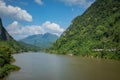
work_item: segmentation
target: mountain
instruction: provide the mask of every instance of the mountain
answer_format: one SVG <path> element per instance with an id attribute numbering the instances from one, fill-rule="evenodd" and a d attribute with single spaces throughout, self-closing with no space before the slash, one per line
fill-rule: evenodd
<path id="1" fill-rule="evenodd" d="M 53 42 L 55 42 L 58 38 L 58 36 L 53 34 L 47 33 L 43 34 L 41 34 L 29 36 L 26 38 L 19 41 L 21 41 L 28 44 L 34 45 L 41 48 L 49 48 Z"/>
<path id="2" fill-rule="evenodd" d="M 78 16 L 74 19 L 69 27 L 61 36 L 53 45 L 48 51 L 53 53 L 64 54 L 72 54 L 86 56 L 99 57 L 103 58 L 107 58 L 120 59 L 120 0 L 96 0 L 82 15 Z"/>
<path id="3" fill-rule="evenodd" d="M 20 68 L 16 66 L 11 64 L 12 61 L 14 61 L 14 59 L 11 54 L 23 51 L 26 50 L 22 47 L 24 46 L 22 46 L 12 38 L 9 34 L 5 29 L 3 26 L 1 18 L 0 19 L 0 79 L 5 77 L 6 76 L 11 72 L 15 70 L 19 70 Z"/>
<path id="4" fill-rule="evenodd" d="M 3 78 L 7 76 L 10 72 L 17 70 L 21 69 L 20 68 L 16 66 L 11 64 L 12 61 L 13 63 L 14 59 L 12 56 L 13 53 L 18 53 L 28 51 L 37 51 L 41 49 L 35 46 L 31 45 L 30 45 L 20 42 L 18 42 L 12 38 L 9 34 L 5 29 L 3 26 L 1 18 L 0 17 L 0 80 L 1 80 L 1 78 Z"/>
<path id="5" fill-rule="evenodd" d="M 20 50 L 19 42 L 18 44 L 9 34 L 3 26 L 1 17 L 0 19 L 0 47 L 1 49 L 5 48 L 9 48 L 11 51 L 11 53 L 15 53 Z M 16 49 L 17 49 L 17 50 L 16 51 Z"/>
<path id="6" fill-rule="evenodd" d="M 0 40 L 12 40 L 12 38 L 8 33 L 3 26 L 1 18 L 0 19 Z"/>

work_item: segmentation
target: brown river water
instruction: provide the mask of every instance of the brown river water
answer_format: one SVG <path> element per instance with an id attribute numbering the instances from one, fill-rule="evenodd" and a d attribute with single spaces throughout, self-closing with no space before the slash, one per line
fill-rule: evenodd
<path id="1" fill-rule="evenodd" d="M 73 56 L 61 55 L 49 54 L 41 52 L 30 52 L 26 53 L 18 54 L 13 55 L 16 60 L 16 62 L 14 64 L 22 68 L 18 71 L 17 72 L 13 72 L 8 76 L 6 80 L 120 80 L 120 61 L 110 60 L 102 59 L 82 58 L 78 56 Z"/>

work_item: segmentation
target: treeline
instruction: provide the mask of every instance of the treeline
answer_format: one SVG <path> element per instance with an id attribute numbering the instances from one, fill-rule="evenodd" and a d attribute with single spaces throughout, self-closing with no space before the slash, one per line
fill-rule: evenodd
<path id="1" fill-rule="evenodd" d="M 36 51 L 40 50 L 40 49 L 34 46 L 19 42 L 15 41 L 9 34 L 5 29 L 2 24 L 2 21 L 0 17 L 0 78 L 2 78 L 6 76 L 11 72 L 15 70 L 19 70 L 20 68 L 14 65 L 10 65 L 12 64 L 10 63 L 14 61 L 14 59 L 11 55 L 15 53 L 18 53 L 30 51 Z"/>
<path id="2" fill-rule="evenodd" d="M 4 78 L 6 76 L 11 72 L 17 70 L 21 69 L 20 68 L 14 65 L 11 65 L 12 62 L 15 61 L 13 57 L 10 55 L 16 50 L 14 50 L 8 46 L 5 46 L 5 43 L 4 46 L 0 46 L 0 78 Z"/>
<path id="3" fill-rule="evenodd" d="M 4 41 L 6 40 L 2 41 L 4 40 L 0 40 L 0 78 L 4 78 L 6 76 L 11 72 L 17 70 L 21 69 L 17 66 L 10 64 L 16 60 L 12 57 L 12 54 L 17 53 L 25 52 L 32 51 L 36 51 L 40 50 L 40 49 L 34 46 L 19 42 L 14 41 L 16 40 L 12 40 Z"/>

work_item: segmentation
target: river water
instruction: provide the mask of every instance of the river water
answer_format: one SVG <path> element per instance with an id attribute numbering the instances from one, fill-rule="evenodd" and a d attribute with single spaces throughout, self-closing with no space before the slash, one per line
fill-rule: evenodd
<path id="1" fill-rule="evenodd" d="M 61 55 L 49 54 L 41 52 L 31 52 L 27 53 L 17 54 L 13 55 L 16 60 L 16 62 L 14 64 L 22 68 L 20 70 L 16 72 L 12 72 L 7 78 L 7 80 L 120 80 L 120 61 L 109 60 L 101 59 L 100 59 L 82 58 L 78 56 L 71 56 Z"/>

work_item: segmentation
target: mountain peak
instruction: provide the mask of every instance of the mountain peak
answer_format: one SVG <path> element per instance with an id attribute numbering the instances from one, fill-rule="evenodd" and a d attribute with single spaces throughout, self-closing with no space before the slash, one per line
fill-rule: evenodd
<path id="1" fill-rule="evenodd" d="M 13 38 L 9 35 L 9 34 L 5 29 L 3 26 L 1 17 L 0 19 L 0 40 L 9 40 Z"/>
<path id="2" fill-rule="evenodd" d="M 48 48 L 52 45 L 50 44 L 54 42 L 58 39 L 58 36 L 54 34 L 48 33 L 44 33 L 46 34 L 40 34 L 29 36 L 19 41 L 21 41 L 25 43 L 34 45 L 41 48 Z"/>

